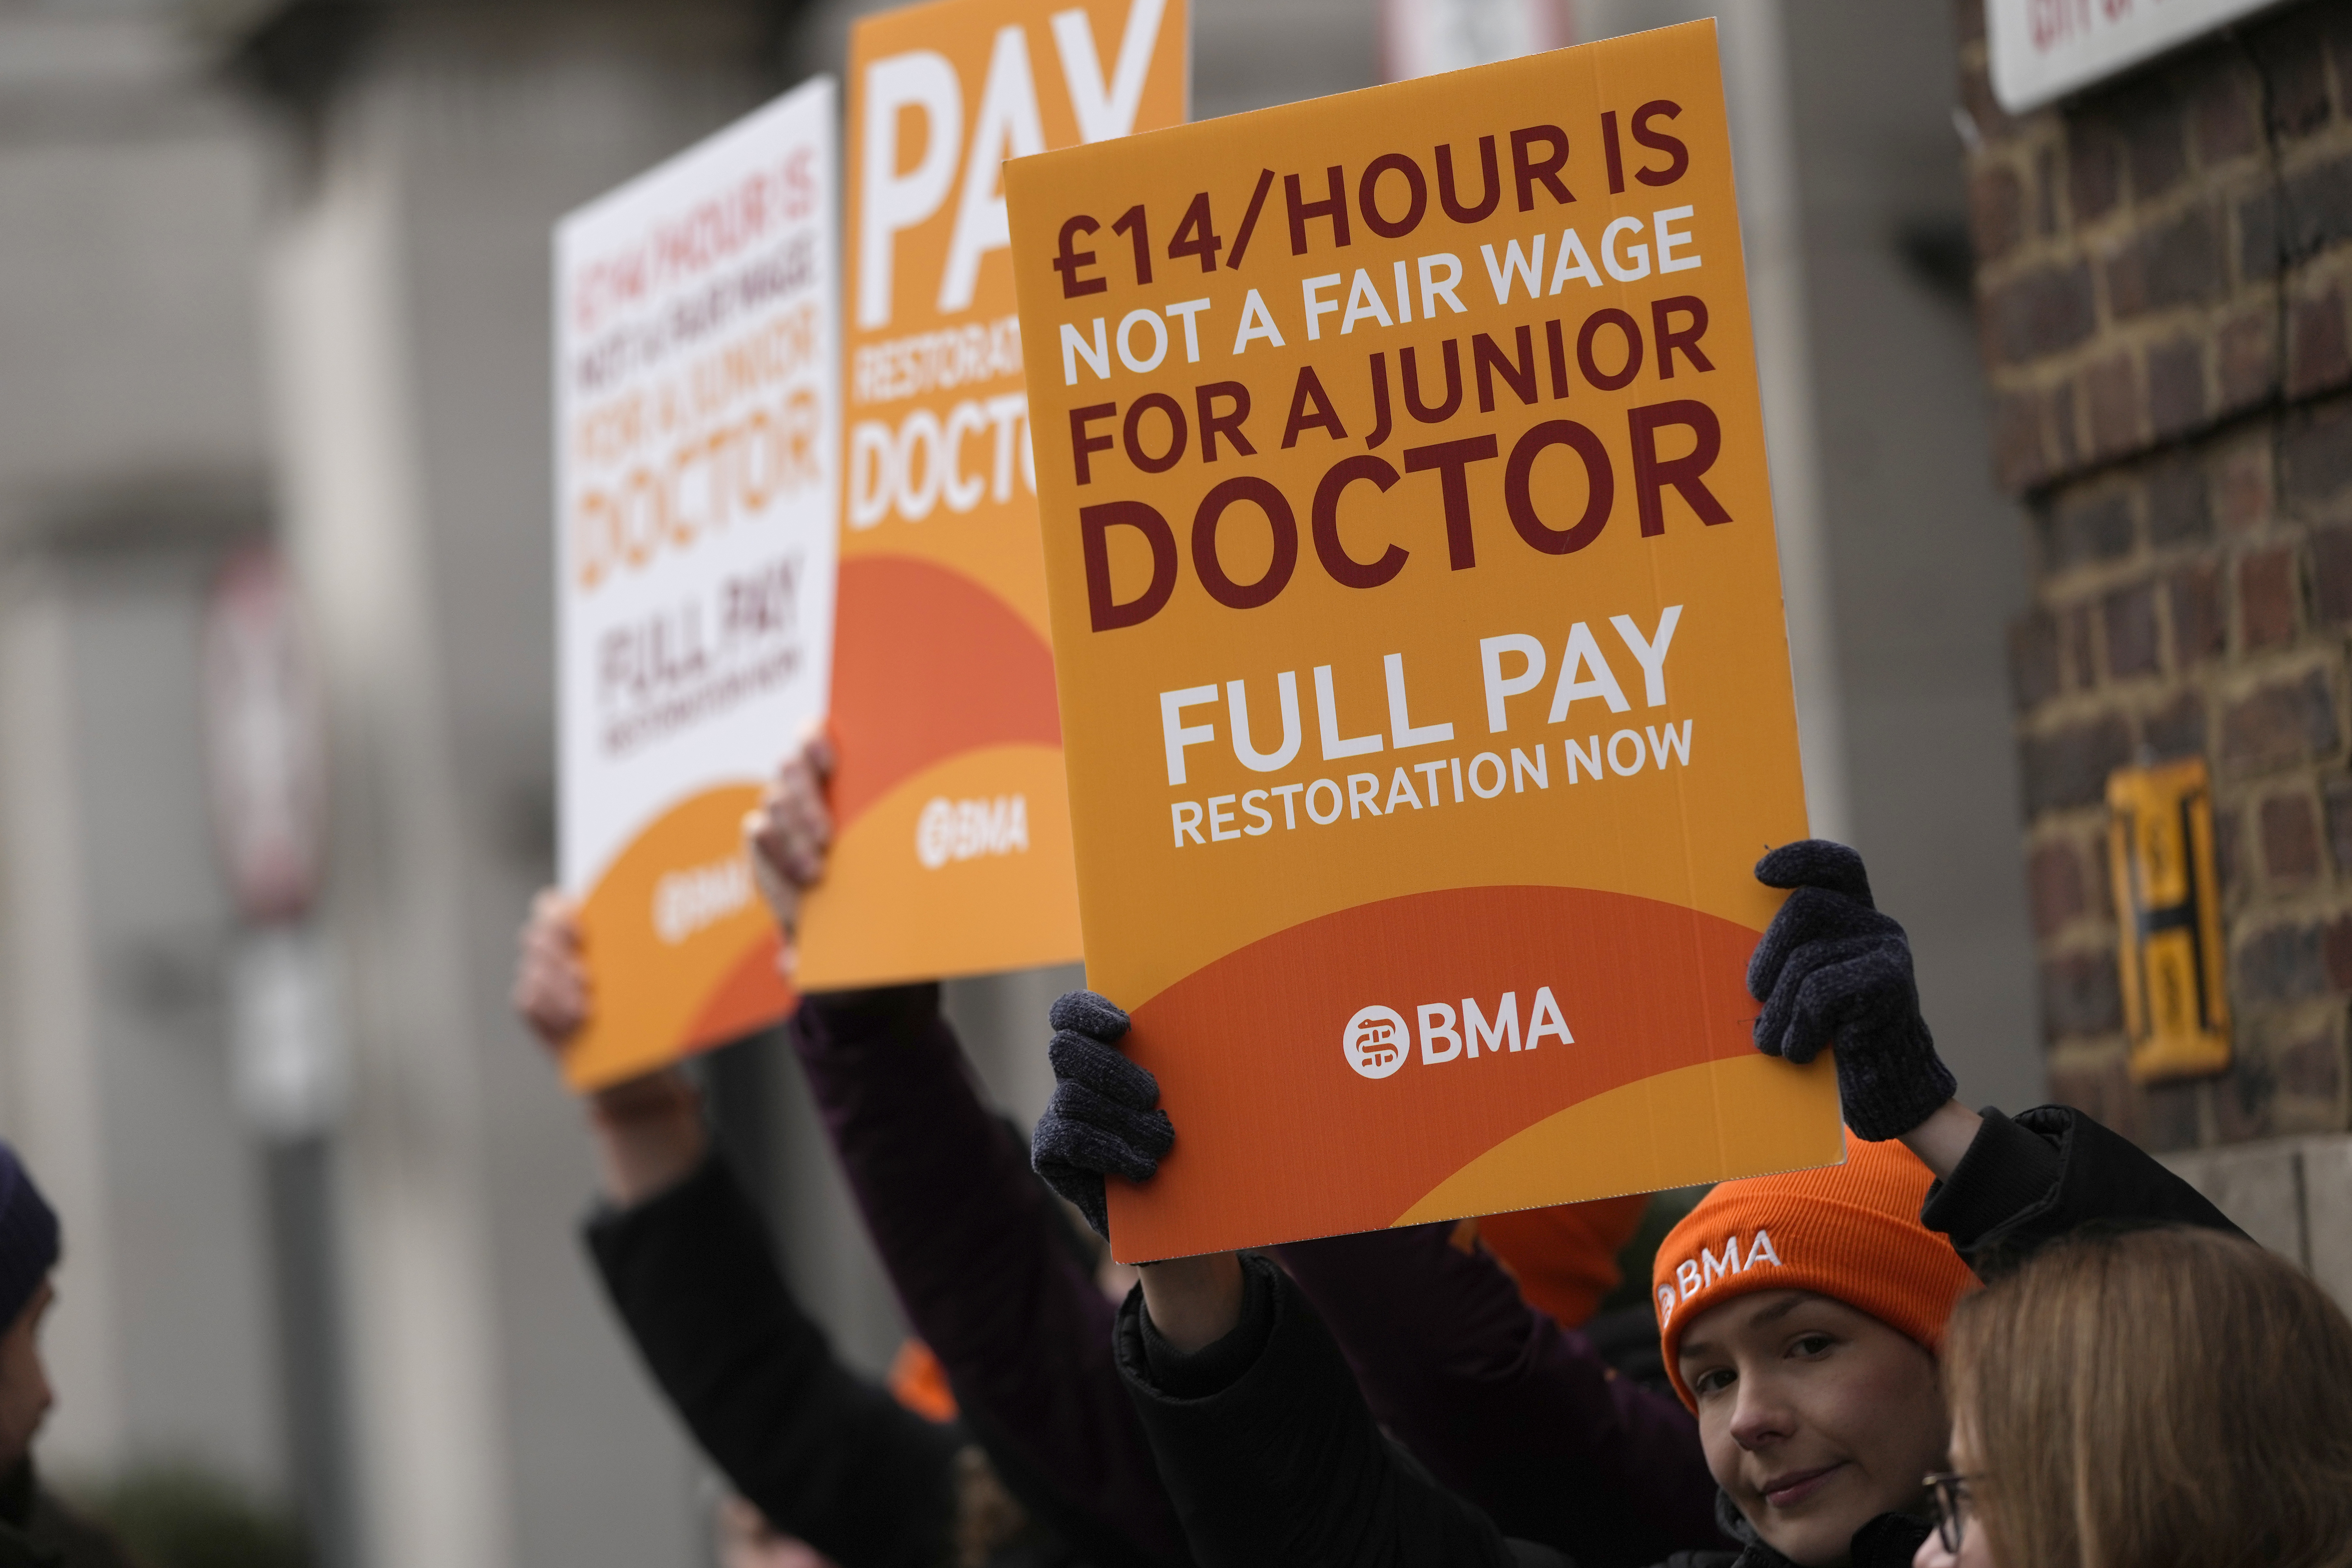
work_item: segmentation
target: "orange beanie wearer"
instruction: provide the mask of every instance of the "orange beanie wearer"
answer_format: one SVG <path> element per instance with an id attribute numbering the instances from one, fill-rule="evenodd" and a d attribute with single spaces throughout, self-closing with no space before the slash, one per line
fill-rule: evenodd
<path id="1" fill-rule="evenodd" d="M 1927 1229 L 1917 1217 L 1934 1177 L 1900 1142 L 1865 1142 L 1848 1131 L 1843 1165 L 1726 1182 L 1716 1186 L 1666 1237 L 1656 1256 L 1653 1275 L 1666 1370 L 1685 1406 L 1696 1407 L 1678 1365 L 1679 1342 L 1688 1324 L 1711 1308 L 1744 1294 L 1794 1288 L 1830 1297 L 1877 1319 L 1932 1351 L 1938 1348 L 1952 1306 L 1977 1281 L 1944 1236 Z"/>

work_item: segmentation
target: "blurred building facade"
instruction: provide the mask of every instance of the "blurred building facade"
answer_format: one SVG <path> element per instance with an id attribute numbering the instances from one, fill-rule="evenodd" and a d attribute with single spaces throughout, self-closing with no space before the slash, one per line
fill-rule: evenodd
<path id="1" fill-rule="evenodd" d="M 232 935 L 226 890 L 211 851 L 196 650 L 204 598 L 223 552 L 268 529 L 270 462 L 253 288 L 266 175 L 252 121 L 187 39 L 142 15 L 0 5 L 0 1117 L 65 1218 L 67 1256 L 47 1342 L 61 1401 L 45 1452 L 61 1473 L 116 1468 L 127 1457 L 196 1454 L 250 1489 L 283 1495 L 289 1470 L 264 1172 L 229 1090 L 222 975 Z"/>
<path id="2" fill-rule="evenodd" d="M 0 0 L 0 756 L 1 1127 L 23 1143 L 69 1227 L 51 1463 L 91 1475 L 185 1452 L 319 1515 L 339 1564 L 652 1568 L 705 1563 L 703 1469 L 617 1334 L 573 1237 L 592 1182 L 579 1115 L 506 1009 L 514 928 L 552 865 L 548 233 L 557 216 L 839 58 L 855 4 L 335 1 L 119 10 Z M 2030 588 L 2018 507 L 1992 482 L 1951 93 L 1960 57 L 1941 0 L 1854 8 L 1821 0 L 1746 0 L 1722 19 L 1815 830 L 1855 842 L 1917 943 L 1925 1003 L 1969 1097 L 2013 1106 L 2043 1098 L 2003 639 Z M 327 713 L 331 834 L 320 906 L 350 1085 L 314 1177 L 332 1233 L 329 1300 L 289 1289 L 285 1164 L 235 1100 L 225 978 L 243 932 L 210 843 L 197 647 L 205 597 L 228 551 L 273 540 L 301 584 Z M 856 1361 L 879 1368 L 902 1331 L 785 1054 L 754 1040 L 711 1060 L 722 1138 L 754 1171 L 803 1292 Z M 1204 0 L 1195 8 L 1195 113 L 1205 116 L 1370 85 L 1383 68 L 1378 0 Z M 1036 1021 L 1075 971 L 954 984 L 949 1002 L 985 1080 L 1016 1120 L 1034 1118 L 1049 1088 Z M 1567 20 L 1583 40 L 1707 14 L 1689 0 L 1580 0 Z M 327 1311 L 338 1392 L 321 1408 L 290 1345 L 304 1312 Z M 331 1464 L 297 1435 L 331 1425 Z"/>

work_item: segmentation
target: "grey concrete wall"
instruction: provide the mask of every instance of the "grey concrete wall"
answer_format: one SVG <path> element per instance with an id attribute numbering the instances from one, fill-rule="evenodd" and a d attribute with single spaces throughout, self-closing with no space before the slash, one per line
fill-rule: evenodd
<path id="1" fill-rule="evenodd" d="M 269 1258 L 258 1152 L 231 1100 L 219 978 L 234 921 L 213 855 L 207 799 L 190 785 L 203 769 L 196 647 L 211 552 L 142 552 L 70 563 L 65 588 L 71 623 L 72 753 L 82 813 L 82 879 L 98 983 L 90 1045 L 97 1053 L 111 1197 L 108 1236 L 123 1426 L 116 1458 L 197 1456 L 271 1497 L 287 1489 Z"/>
<path id="2" fill-rule="evenodd" d="M 567 47 L 561 26 L 514 54 L 467 30 L 404 41 L 373 107 L 403 184 L 403 251 L 431 609 L 441 663 L 456 828 L 465 847 L 460 884 L 465 998 L 487 1124 L 480 1172 L 493 1270 L 516 1564 L 655 1564 L 689 1561 L 692 1458 L 614 1326 L 575 1237 L 591 1187 L 579 1112 L 506 1004 L 514 928 L 531 893 L 551 879 L 552 567 L 549 407 L 550 234 L 557 216 L 748 109 L 761 84 L 750 68 L 728 70 L 688 50 L 669 62 L 588 38 Z"/>
<path id="3" fill-rule="evenodd" d="M 1970 1102 L 2028 1106 L 2046 1098 L 2018 822 L 2019 786 L 2011 733 L 2005 631 L 2026 600 L 2027 568 L 2018 510 L 1992 484 L 1973 313 L 1965 294 L 1965 199 L 1948 91 L 1958 56 L 1948 5 L 1924 0 L 1856 7 L 1822 0 L 1792 0 L 1784 5 L 1804 208 L 1805 268 L 1845 731 L 1852 836 L 1870 864 L 1879 900 L 1912 931 L 1925 1009 Z"/>

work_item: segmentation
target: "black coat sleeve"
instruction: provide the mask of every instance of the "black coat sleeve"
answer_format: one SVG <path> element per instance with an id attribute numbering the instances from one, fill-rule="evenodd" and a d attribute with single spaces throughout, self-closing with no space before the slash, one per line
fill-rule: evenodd
<path id="1" fill-rule="evenodd" d="M 1168 1568 L 1182 1560 L 1181 1531 L 1111 1359 L 1112 1307 L 1093 1279 L 1094 1258 L 1030 1164 L 1021 1136 L 987 1106 L 931 984 L 809 996 L 792 1022 L 791 1039 L 864 1221 L 913 1329 L 940 1360 L 968 1430 L 1024 1509 L 1079 1558 L 1103 1568 Z"/>
<path id="2" fill-rule="evenodd" d="M 599 1211 L 586 1223 L 585 1238 L 613 1302 L 654 1377 L 713 1463 L 779 1530 L 801 1538 L 845 1568 L 935 1568 L 949 1559 L 955 1502 L 952 1463 L 962 1440 L 957 1429 L 924 1421 L 844 1364 L 787 1289 L 761 1219 L 725 1163 L 714 1156 L 680 1185 L 625 1211 Z"/>
<path id="3" fill-rule="evenodd" d="M 2013 1119 L 1988 1108 L 1981 1128 L 1950 1178 L 1933 1186 L 1921 1213 L 1924 1225 L 1948 1235 L 1956 1249 L 1982 1278 L 1992 1278 L 2058 1238 L 2084 1227 L 2180 1225 L 2242 1234 L 2210 1201 L 2138 1147 L 2076 1110 L 2042 1106 Z"/>
<path id="4" fill-rule="evenodd" d="M 1695 1418 L 1670 1394 L 1659 1395 L 1614 1373 L 1582 1333 L 1565 1329 L 1524 1300 L 1517 1283 L 1485 1248 L 1452 1246 L 1453 1225 L 1438 1223 L 1288 1244 L 1277 1255 L 1349 1362 L 1377 1421 L 1442 1482 L 1478 1505 L 1508 1534 L 1549 1542 L 1595 1568 L 1653 1564 L 1674 1549 L 1722 1546 L 1714 1507 L 1718 1490 L 1706 1468 Z M 1653 1355 L 1658 1344 L 1655 1319 L 1646 1300 L 1639 1310 Z"/>
<path id="5" fill-rule="evenodd" d="M 1303 1294 L 1271 1263 L 1246 1258 L 1246 1301 L 1242 1323 L 1231 1335 L 1191 1357 L 1174 1357 L 1150 1330 L 1138 1288 L 1120 1310 L 1114 1335 L 1118 1363 L 1157 1458 L 1160 1472 L 1200 1568 L 1567 1568 L 1567 1560 L 1547 1549 L 1506 1541 L 1484 1513 L 1433 1480 L 1377 1428 L 1343 1357 Z"/>

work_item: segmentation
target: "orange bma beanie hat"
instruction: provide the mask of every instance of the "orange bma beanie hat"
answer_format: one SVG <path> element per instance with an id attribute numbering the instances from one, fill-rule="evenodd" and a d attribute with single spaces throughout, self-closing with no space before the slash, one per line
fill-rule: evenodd
<path id="1" fill-rule="evenodd" d="M 1671 1231 L 1656 1253 L 1654 1279 L 1665 1368 L 1685 1406 L 1696 1406 L 1678 1366 L 1678 1345 L 1688 1324 L 1711 1308 L 1744 1294 L 1778 1289 L 1802 1289 L 1830 1297 L 1875 1318 L 1932 1351 L 1939 1345 L 1952 1306 L 1976 1281 L 1946 1237 L 1926 1228 L 1917 1217 L 1934 1177 L 1900 1142 L 1865 1142 L 1848 1131 L 1843 1165 L 1727 1182 L 1718 1184 Z"/>

